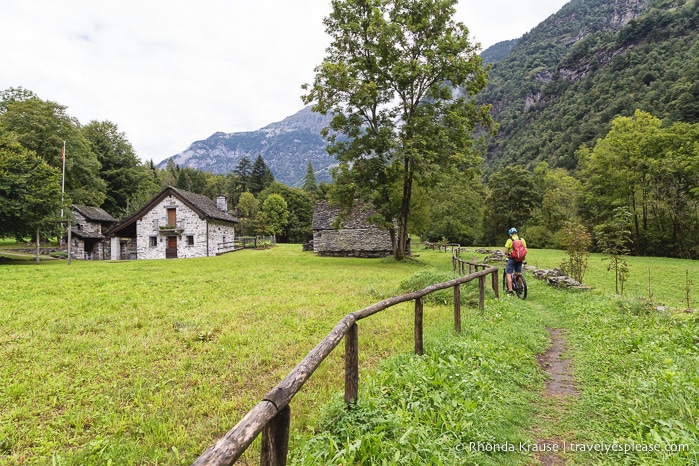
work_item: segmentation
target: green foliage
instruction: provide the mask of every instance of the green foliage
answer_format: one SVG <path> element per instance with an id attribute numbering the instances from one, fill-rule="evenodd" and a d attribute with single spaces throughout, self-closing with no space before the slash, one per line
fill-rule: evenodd
<path id="1" fill-rule="evenodd" d="M 615 209 L 613 218 L 610 222 L 596 226 L 594 233 L 601 251 L 607 256 L 603 260 L 609 260 L 608 270 L 613 270 L 615 274 L 615 288 L 617 294 L 623 294 L 624 290 L 624 284 L 628 278 L 629 270 L 625 257 L 629 252 L 628 246 L 631 240 L 630 224 L 632 214 L 622 207 Z"/>
<path id="2" fill-rule="evenodd" d="M 289 219 L 289 213 L 286 201 L 280 194 L 270 194 L 262 204 L 261 208 L 257 215 L 256 219 L 257 229 L 259 234 L 274 235 L 281 234 L 288 223 Z"/>
<path id="3" fill-rule="evenodd" d="M 96 155 L 100 165 L 100 176 L 106 184 L 104 202 L 99 206 L 117 218 L 123 217 L 132 207 L 132 203 L 140 204 L 138 199 L 144 197 L 150 198 L 159 192 L 161 187 L 153 170 L 142 164 L 138 159 L 131 144 L 127 139 L 124 133 L 119 131 L 117 125 L 108 121 L 101 122 L 92 121 L 80 130 L 89 143 L 91 152 Z"/>
<path id="4" fill-rule="evenodd" d="M 387 225 L 398 221 L 398 242 L 394 255 L 402 260 L 407 242 L 413 184 L 419 179 L 429 183 L 442 167 L 471 166 L 477 158 L 472 148 L 472 131 L 478 123 L 490 125 L 488 106 L 477 107 L 470 97 L 485 85 L 486 76 L 475 48 L 469 42 L 468 31 L 463 24 L 453 21 L 455 0 L 425 2 L 416 0 L 400 1 L 369 1 L 346 0 L 333 2 L 331 14 L 323 21 L 332 40 L 324 61 L 316 70 L 315 80 L 303 101 L 315 104 L 314 110 L 334 116 L 324 134 L 329 140 L 328 152 L 337 157 L 340 164 L 335 180 L 348 186 L 347 191 L 357 195 L 345 197 L 348 210 L 356 197 L 372 203 Z M 393 189 L 396 185 L 400 188 L 396 194 Z"/>
<path id="5" fill-rule="evenodd" d="M 589 251 L 592 242 L 591 236 L 587 230 L 582 224 L 575 222 L 569 222 L 563 225 L 561 233 L 561 243 L 566 250 L 567 258 L 561 264 L 561 269 L 579 283 L 583 283 L 583 278 L 588 265 Z"/>
<path id="6" fill-rule="evenodd" d="M 0 201 L 0 237 L 10 236 L 18 238 L 35 237 L 37 229 L 44 228 L 53 229 L 57 227 L 57 218 L 61 207 L 69 205 L 70 199 L 66 197 L 64 205 L 61 198 L 61 176 L 60 172 L 34 153 L 21 146 L 14 138 L 0 133 Z"/>
<path id="7" fill-rule="evenodd" d="M 627 3 L 628 14 L 644 14 L 626 24 L 613 19 L 619 14 L 614 4 L 604 0 L 581 1 L 575 0 L 565 5 L 560 12 L 526 34 L 508 56 L 494 66 L 489 78 L 489 84 L 479 96 L 479 101 L 491 103 L 496 111 L 494 118 L 499 125 L 499 136 L 488 143 L 488 172 L 511 163 L 534 165 L 537 161 L 548 161 L 552 166 L 574 169 L 577 163 L 575 154 L 581 144 L 591 145 L 608 131 L 611 121 L 619 115 L 630 116 L 637 108 L 651 113 L 664 121 L 695 123 L 699 122 L 699 44 L 696 40 L 696 27 L 699 21 L 699 10 L 695 2 L 668 2 L 658 1 Z"/>
<path id="8" fill-rule="evenodd" d="M 251 168 L 249 183 L 249 189 L 254 195 L 258 195 L 274 181 L 274 176 L 262 157 L 262 155 L 258 155 Z"/>
<path id="9" fill-rule="evenodd" d="M 521 166 L 509 165 L 492 174 L 488 181 L 488 195 L 485 202 L 489 214 L 485 217 L 485 227 L 487 244 L 501 243 L 500 238 L 504 238 L 509 228 L 514 227 L 521 229 L 531 217 L 535 208 L 540 202 L 540 194 L 535 188 L 533 175 Z"/>
<path id="10" fill-rule="evenodd" d="M 307 166 L 306 174 L 303 179 L 303 190 L 307 192 L 310 196 L 315 197 L 318 190 L 318 186 L 312 162 L 309 160 Z"/>
<path id="11" fill-rule="evenodd" d="M 433 269 L 426 269 L 418 272 L 407 279 L 401 282 L 398 288 L 398 292 L 402 294 L 421 290 L 433 284 L 449 281 L 459 276 L 447 271 L 441 271 Z M 449 289 L 445 289 L 427 295 L 424 299 L 425 302 L 445 304 L 453 304 L 454 300 L 453 290 Z"/>
<path id="12" fill-rule="evenodd" d="M 100 176 L 100 163 L 96 155 L 91 151 L 89 142 L 83 135 L 78 121 L 68 115 L 65 107 L 54 102 L 42 100 L 34 96 L 25 99 L 14 96 L 12 100 L 2 103 L 0 114 L 0 133 L 14 133 L 17 140 L 22 146 L 33 152 L 54 168 L 62 171 L 62 153 L 64 142 L 66 143 L 66 154 L 65 159 L 66 169 L 65 190 L 74 203 L 99 206 L 105 200 L 106 183 Z"/>
<path id="13" fill-rule="evenodd" d="M 610 222 L 617 207 L 625 207 L 631 214 L 631 234 L 634 253 L 642 255 L 668 255 L 691 258 L 697 256 L 696 241 L 692 240 L 699 234 L 699 218 L 695 208 L 697 197 L 696 187 L 699 183 L 699 123 L 692 125 L 676 123 L 668 127 L 662 127 L 660 120 L 644 112 L 638 111 L 631 117 L 620 117 L 615 119 L 608 134 L 591 149 L 583 148 L 579 151 L 584 203 L 582 214 L 588 223 L 598 225 Z"/>
<path id="14" fill-rule="evenodd" d="M 428 241 L 435 242 L 443 237 L 462 245 L 471 245 L 481 241 L 484 210 L 483 203 L 485 195 L 482 183 L 473 174 L 455 171 L 451 173 L 445 173 L 439 181 L 429 188 L 418 187 L 415 191 L 413 199 L 413 204 L 414 219 L 412 230 Z"/>
<path id="15" fill-rule="evenodd" d="M 259 196 L 260 202 L 264 203 L 270 194 L 279 194 L 285 201 L 289 212 L 288 223 L 278 235 L 278 240 L 282 242 L 300 243 L 304 243 L 312 238 L 313 202 L 312 198 L 307 191 L 297 188 L 291 188 L 275 181 L 270 184 Z"/>

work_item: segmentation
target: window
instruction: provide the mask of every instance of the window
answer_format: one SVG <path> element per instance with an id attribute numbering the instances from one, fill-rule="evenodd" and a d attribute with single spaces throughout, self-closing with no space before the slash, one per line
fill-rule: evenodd
<path id="1" fill-rule="evenodd" d="M 150 247 L 156 247 L 157 245 L 157 239 L 159 239 L 155 236 L 151 236 L 150 239 Z"/>
<path id="2" fill-rule="evenodd" d="M 192 235 L 188 235 L 187 238 L 187 245 L 189 246 L 193 246 L 194 244 L 194 236 Z"/>

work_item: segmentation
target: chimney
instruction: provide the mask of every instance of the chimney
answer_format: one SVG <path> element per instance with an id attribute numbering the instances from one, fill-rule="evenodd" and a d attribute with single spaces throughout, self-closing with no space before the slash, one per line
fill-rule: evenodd
<path id="1" fill-rule="evenodd" d="M 227 212 L 227 200 L 226 196 L 220 195 L 216 197 L 216 203 L 218 208 L 224 212 Z"/>

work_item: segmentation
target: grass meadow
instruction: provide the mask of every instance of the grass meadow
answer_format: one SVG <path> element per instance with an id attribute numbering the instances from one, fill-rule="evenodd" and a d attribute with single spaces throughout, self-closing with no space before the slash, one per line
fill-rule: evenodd
<path id="1" fill-rule="evenodd" d="M 121 262 L 45 261 L 40 264 L 14 258 L 0 263 L 0 464 L 188 464 L 235 424 L 315 346 L 344 315 L 399 293 L 414 277 L 451 271 L 451 254 L 417 250 L 419 257 L 409 260 L 320 258 L 292 244 L 261 251 L 245 250 L 214 258 Z M 558 291 L 530 278 L 530 297 L 524 302 L 488 297 L 485 312 L 465 308 L 461 335 L 452 332 L 452 307 L 448 302 L 428 301 L 425 307 L 426 357 L 411 356 L 413 328 L 412 305 L 402 305 L 360 322 L 360 405 L 350 413 L 342 409 L 343 349 L 341 344 L 292 401 L 292 461 L 298 464 L 425 464 L 531 464 L 532 455 L 520 452 L 501 455 L 466 450 L 469 442 L 530 441 L 534 428 L 586 442 L 693 442 L 696 450 L 699 373 L 699 334 L 695 315 L 681 311 L 699 295 L 685 276 L 699 285 L 698 262 L 651 258 L 629 258 L 631 272 L 626 287 L 627 302 L 613 297 L 614 281 L 600 255 L 591 255 L 585 281 L 595 289 L 585 293 Z M 547 327 L 567 328 L 575 377 L 583 394 L 554 422 L 537 422 L 544 377 L 534 357 L 548 346 Z M 686 460 L 690 456 L 580 456 L 571 457 L 578 464 L 657 464 Z M 528 263 L 538 267 L 554 267 L 565 257 L 562 251 L 530 250 Z M 659 314 L 641 300 L 649 297 L 674 309 Z M 244 464 L 257 462 L 259 438 L 242 460 Z"/>
<path id="2" fill-rule="evenodd" d="M 13 261 L 0 266 L 0 413 L 0 464 L 105 464 L 112 458 L 114 464 L 187 464 L 230 428 L 297 364 L 346 314 L 393 295 L 400 282 L 426 266 L 426 261 L 408 261 L 320 258 L 302 251 L 299 245 L 284 245 L 263 251 L 245 250 L 218 257 L 169 261 L 100 262 L 46 260 L 37 266 L 32 261 Z M 361 367 L 371 367 L 384 356 L 407 350 L 412 344 L 412 310 L 406 304 L 360 324 Z M 315 409 L 343 384 L 341 349 L 329 357 L 293 403 L 293 429 L 304 429 Z M 443 268 L 451 265 L 447 254 L 432 257 Z"/>

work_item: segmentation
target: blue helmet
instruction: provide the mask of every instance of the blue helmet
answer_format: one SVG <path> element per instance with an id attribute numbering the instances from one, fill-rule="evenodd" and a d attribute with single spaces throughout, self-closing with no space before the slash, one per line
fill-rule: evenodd
<path id="1" fill-rule="evenodd" d="M 511 235 L 517 233 L 517 229 L 515 228 L 510 228 L 508 231 L 508 235 Z"/>

